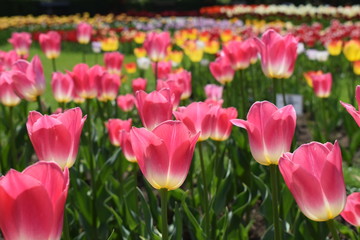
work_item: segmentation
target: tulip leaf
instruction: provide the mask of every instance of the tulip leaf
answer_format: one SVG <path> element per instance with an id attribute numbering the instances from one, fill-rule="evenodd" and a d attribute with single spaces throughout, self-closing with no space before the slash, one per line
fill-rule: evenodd
<path id="1" fill-rule="evenodd" d="M 182 215 L 181 215 L 179 207 L 177 201 L 175 204 L 174 224 L 175 222 L 175 234 L 174 239 L 177 240 L 182 240 L 183 238 L 183 224 Z"/>
<path id="2" fill-rule="evenodd" d="M 143 216 L 144 216 L 146 233 L 145 236 L 147 237 L 151 236 L 151 235 L 153 231 L 153 220 L 149 206 L 149 203 L 146 201 L 144 196 L 141 190 L 137 187 L 136 190 L 138 191 L 138 195 L 139 195 L 142 208 Z"/>
<path id="3" fill-rule="evenodd" d="M 184 209 L 186 216 L 187 214 L 188 219 L 194 228 L 195 230 L 196 239 L 200 240 L 205 239 L 203 231 L 200 225 L 197 221 L 196 219 L 189 209 L 184 197 L 182 204 L 182 208 Z"/>

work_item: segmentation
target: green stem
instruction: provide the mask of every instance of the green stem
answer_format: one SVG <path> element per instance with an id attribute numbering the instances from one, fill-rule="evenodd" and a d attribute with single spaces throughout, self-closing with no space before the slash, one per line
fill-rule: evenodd
<path id="1" fill-rule="evenodd" d="M 9 162 L 12 166 L 10 167 L 15 168 L 16 168 L 15 163 L 17 159 L 16 155 L 15 140 L 15 130 L 14 126 L 13 111 L 13 107 L 9 107 L 9 120 L 10 138 L 10 144 L 11 158 Z"/>
<path id="2" fill-rule="evenodd" d="M 333 219 L 331 219 L 327 221 L 327 224 L 330 231 L 334 240 L 340 240 L 339 236 L 337 232 L 335 224 Z"/>
<path id="3" fill-rule="evenodd" d="M 202 142 L 198 142 L 200 159 L 201 169 L 202 176 L 203 180 L 203 184 L 204 200 L 204 208 L 205 226 L 205 230 L 206 236 L 209 236 L 210 223 L 209 212 L 209 204 L 207 184 L 205 168 L 204 159 L 203 157 Z"/>
<path id="4" fill-rule="evenodd" d="M 38 110 L 41 114 L 43 110 L 43 109 L 41 101 L 41 96 L 38 96 L 37 99 L 38 106 Z"/>
<path id="5" fill-rule="evenodd" d="M 242 115 L 241 118 L 244 118 L 246 114 L 247 111 L 246 106 L 247 105 L 246 100 L 246 95 L 245 80 L 243 72 L 245 70 L 239 70 L 239 76 L 240 76 L 238 80 L 240 81 L 241 94 L 242 98 L 241 96 L 242 102 L 242 112 L 241 110 Z"/>
<path id="6" fill-rule="evenodd" d="M 72 239 L 70 237 L 69 227 L 68 214 L 66 210 L 66 206 L 65 205 L 64 212 L 64 220 L 63 237 L 64 240 L 68 240 Z"/>
<path id="7" fill-rule="evenodd" d="M 276 104 L 276 97 L 277 85 L 277 81 L 276 83 L 277 79 L 273 78 L 272 77 L 273 83 L 273 104 L 277 105 Z"/>
<path id="8" fill-rule="evenodd" d="M 157 82 L 158 76 L 158 63 L 156 60 L 155 65 L 155 76 L 154 85 L 154 89 L 156 89 Z"/>
<path id="9" fill-rule="evenodd" d="M 165 188 L 161 188 L 163 189 L 160 189 L 161 201 L 162 220 L 162 240 L 168 240 L 168 230 L 167 213 L 167 191 L 169 191 Z"/>
<path id="10" fill-rule="evenodd" d="M 284 84 L 285 80 L 286 79 L 280 79 L 281 83 L 282 96 L 283 100 L 283 106 L 286 106 L 287 105 L 286 101 L 285 88 Z"/>
<path id="11" fill-rule="evenodd" d="M 273 216 L 274 234 L 275 240 L 280 240 L 282 239 L 280 227 L 279 210 L 278 205 L 279 207 L 278 198 L 278 183 L 276 175 L 277 167 L 278 166 L 273 164 L 269 166 L 270 168 L 270 177 L 272 189 L 272 200 Z"/>
<path id="12" fill-rule="evenodd" d="M 86 50 L 84 46 L 83 48 L 82 59 L 82 63 L 86 63 Z"/>
<path id="13" fill-rule="evenodd" d="M 320 98 L 319 101 L 320 99 L 320 103 L 322 118 L 322 124 L 321 124 L 323 127 L 323 133 L 324 139 L 322 140 L 327 141 L 328 139 L 328 132 L 329 130 L 327 125 L 326 110 L 325 98 Z"/>
<path id="14" fill-rule="evenodd" d="M 53 58 L 51 59 L 52 63 L 53 72 L 56 72 L 57 70 L 56 66 L 56 62 L 55 58 Z"/>

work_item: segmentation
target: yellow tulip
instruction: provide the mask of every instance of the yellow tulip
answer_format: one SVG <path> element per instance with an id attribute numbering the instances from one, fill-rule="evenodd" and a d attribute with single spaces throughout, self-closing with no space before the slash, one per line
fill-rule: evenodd
<path id="1" fill-rule="evenodd" d="M 347 42 L 346 42 L 344 46 L 343 51 L 344 54 L 347 59 L 348 60 L 352 62 L 360 60 L 360 41 L 356 40 L 351 40 Z"/>

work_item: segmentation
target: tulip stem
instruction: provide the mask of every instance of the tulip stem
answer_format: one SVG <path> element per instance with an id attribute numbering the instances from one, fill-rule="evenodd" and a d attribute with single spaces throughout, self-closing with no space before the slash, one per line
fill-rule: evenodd
<path id="1" fill-rule="evenodd" d="M 277 175 L 276 170 L 277 172 L 277 165 L 273 164 L 269 166 L 270 168 L 270 178 L 272 189 L 272 200 L 273 216 L 274 234 L 275 240 L 280 240 L 282 239 L 280 227 L 279 218 L 279 214 L 278 191 L 278 183 L 276 175 Z"/>
<path id="2" fill-rule="evenodd" d="M 276 83 L 277 79 L 273 78 L 272 81 L 273 79 L 273 104 L 277 105 L 276 104 L 276 97 L 277 85 L 277 81 Z"/>
<path id="3" fill-rule="evenodd" d="M 247 110 L 246 95 L 245 80 L 244 75 L 244 70 L 237 70 L 239 71 L 240 79 L 239 78 L 241 88 L 242 102 L 242 118 L 244 118 L 246 114 Z"/>
<path id="4" fill-rule="evenodd" d="M 11 159 L 9 162 L 12 166 L 10 167 L 15 168 L 16 168 L 15 163 L 17 156 L 16 158 L 15 143 L 15 134 L 13 114 L 13 106 L 9 107 L 9 120 L 10 138 L 10 143 Z M 1 170 L 4 171 L 3 167 Z"/>
<path id="5" fill-rule="evenodd" d="M 155 65 L 155 76 L 154 85 L 154 89 L 156 89 L 157 82 L 158 76 L 158 63 L 156 60 Z"/>
<path id="6" fill-rule="evenodd" d="M 205 166 L 204 162 L 202 146 L 202 142 L 198 142 L 200 159 L 201 169 L 203 181 L 204 205 L 204 209 L 205 227 L 205 232 L 207 237 L 209 237 L 210 220 L 209 217 L 209 204 L 207 184 L 206 177 Z"/>
<path id="7" fill-rule="evenodd" d="M 280 79 L 281 83 L 281 87 L 283 102 L 283 106 L 286 106 L 287 105 L 286 101 L 285 86 L 284 87 L 285 83 L 284 85 L 285 79 Z"/>
<path id="8" fill-rule="evenodd" d="M 38 108 L 40 113 L 43 113 L 43 110 L 41 101 L 41 97 L 39 95 L 37 98 Z"/>
<path id="9" fill-rule="evenodd" d="M 161 188 L 163 189 L 160 189 L 161 202 L 162 220 L 162 240 L 168 240 L 168 230 L 167 213 L 167 191 L 169 191 L 165 188 Z"/>
<path id="10" fill-rule="evenodd" d="M 56 62 L 55 58 L 52 58 L 51 60 L 52 62 L 53 72 L 56 72 L 57 70 L 56 66 Z"/>
<path id="11" fill-rule="evenodd" d="M 67 210 L 65 205 L 64 210 L 64 219 L 63 223 L 64 221 L 63 235 L 63 239 L 68 240 L 72 239 L 70 238 L 69 225 L 68 215 Z"/>
<path id="12" fill-rule="evenodd" d="M 335 224 L 333 219 L 331 219 L 327 221 L 327 224 L 330 231 L 334 240 L 340 240 L 340 239 L 337 232 Z"/>

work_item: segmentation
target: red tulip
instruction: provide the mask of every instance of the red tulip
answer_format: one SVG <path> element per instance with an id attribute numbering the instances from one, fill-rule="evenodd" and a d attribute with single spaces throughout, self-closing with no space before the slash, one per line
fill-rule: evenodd
<path id="1" fill-rule="evenodd" d="M 46 86 L 43 68 L 42 64 L 38 56 L 34 56 L 30 63 L 25 60 L 19 60 L 15 63 L 13 67 L 14 71 L 12 75 L 12 80 L 13 78 L 14 85 L 16 92 L 20 97 L 25 99 L 29 101 L 35 101 L 37 97 L 41 95 L 44 91 Z"/>
<path id="2" fill-rule="evenodd" d="M 357 111 L 354 106 L 350 105 L 341 101 L 340 102 L 343 106 L 354 119 L 359 127 L 360 127 L 360 111 Z M 359 84 L 356 88 L 356 90 L 355 97 L 358 104 L 360 107 L 360 86 Z"/>
<path id="3" fill-rule="evenodd" d="M 355 226 L 356 227 L 360 227 L 360 192 L 355 192 L 351 194 L 347 197 L 347 198 L 345 207 L 341 214 L 342 217 L 349 223 Z"/>
<path id="4" fill-rule="evenodd" d="M 279 162 L 279 167 L 286 184 L 293 195 L 299 207 L 305 216 L 315 221 L 326 221 L 334 218 L 340 214 L 344 208 L 346 200 L 346 192 L 342 169 L 342 160 L 340 147 L 336 141 L 334 145 L 330 143 L 323 144 L 316 142 L 302 145 L 293 153 L 285 153 L 281 158 Z"/>
<path id="5" fill-rule="evenodd" d="M 92 31 L 92 26 L 90 24 L 83 22 L 79 24 L 78 23 L 76 30 L 77 37 L 77 41 L 81 44 L 88 44 L 90 42 Z"/>
<path id="6" fill-rule="evenodd" d="M 54 59 L 58 57 L 59 57 L 61 49 L 61 37 L 59 33 L 55 31 L 50 31 L 46 33 L 41 33 L 39 36 L 39 42 L 42 50 L 45 54 L 48 59 Z"/>
<path id="7" fill-rule="evenodd" d="M 109 134 L 109 138 L 112 145 L 116 146 L 120 146 L 120 131 L 123 130 L 129 132 L 131 127 L 132 121 L 132 119 L 125 120 L 117 119 L 109 119 L 107 123 L 105 124 L 107 128 Z"/>
<path id="8" fill-rule="evenodd" d="M 141 90 L 146 91 L 147 84 L 147 80 L 143 78 L 137 78 L 132 80 L 132 88 L 134 95 L 137 91 Z"/>
<path id="9" fill-rule="evenodd" d="M 147 34 L 145 41 L 143 45 L 146 50 L 147 54 L 147 55 L 153 62 L 157 62 L 161 61 L 166 57 L 167 53 L 167 49 L 170 44 L 170 33 L 168 32 L 154 33 L 156 32 L 151 32 Z"/>
<path id="10" fill-rule="evenodd" d="M 134 95 L 130 94 L 125 94 L 127 95 L 121 95 L 117 97 L 117 104 L 120 109 L 125 112 L 128 112 L 132 110 L 135 104 L 135 99 Z"/>
<path id="11" fill-rule="evenodd" d="M 212 106 L 210 112 L 211 110 L 212 115 L 211 130 L 210 138 L 216 141 L 224 141 L 228 139 L 230 135 L 232 127 L 232 123 L 230 121 L 231 119 L 235 119 L 237 117 L 238 113 L 236 109 L 237 108 L 232 107 L 226 108 L 221 108 L 221 106 Z"/>
<path id="12" fill-rule="evenodd" d="M 261 164 L 266 165 L 277 164 L 282 154 L 290 150 L 292 139 L 294 135 L 296 124 L 296 113 L 294 108 L 291 104 L 279 109 L 273 104 L 264 100 L 263 102 L 255 102 L 251 107 L 247 115 L 247 120 L 237 119 L 230 120 L 234 125 L 246 129 L 248 133 L 251 153 L 255 160 Z"/>
<path id="13" fill-rule="evenodd" d="M 244 41 L 231 41 L 224 46 L 223 50 L 225 55 L 229 60 L 233 69 L 236 71 L 237 70 L 246 69 L 250 64 L 251 57 L 252 57 L 250 49 L 252 46 L 250 42 L 251 40 L 246 40 Z"/>
<path id="14" fill-rule="evenodd" d="M 296 39 L 293 35 L 289 34 L 283 37 L 274 30 L 270 29 L 265 32 L 262 36 L 261 40 L 256 37 L 255 42 L 259 51 L 261 58 L 261 64 L 263 72 L 267 77 L 272 78 L 289 78 L 292 74 L 294 70 L 295 63 L 297 56 L 297 45 L 298 41 Z"/>
<path id="15" fill-rule="evenodd" d="M 12 72 L 2 72 L 0 76 L 0 101 L 3 105 L 11 107 L 14 106 L 18 105 L 20 103 L 21 99 L 15 92 L 14 88 L 14 84 L 12 78 Z"/>
<path id="16" fill-rule="evenodd" d="M 114 74 L 120 75 L 124 58 L 124 55 L 118 52 L 109 52 L 104 54 L 104 58 L 105 66 L 107 70 L 109 73 Z"/>
<path id="17" fill-rule="evenodd" d="M 207 140 L 210 136 L 212 128 L 211 126 L 212 116 L 210 109 L 207 103 L 201 102 L 194 102 L 185 107 L 180 107 L 175 111 L 173 113 L 176 119 L 182 121 L 193 134 L 200 132 L 199 141 Z"/>
<path id="18" fill-rule="evenodd" d="M 102 76 L 102 77 L 97 79 L 98 99 L 101 101 L 112 101 L 116 99 L 121 83 L 119 75 L 113 74 L 112 74 L 105 72 Z"/>
<path id="19" fill-rule="evenodd" d="M 66 103 L 71 101 L 73 97 L 74 88 L 74 84 L 73 80 L 70 76 L 69 74 L 64 74 L 60 72 L 54 72 L 52 75 L 51 88 L 52 86 L 53 95 L 56 101 L 62 103 Z"/>
<path id="20" fill-rule="evenodd" d="M 154 63 L 153 62 L 152 67 L 153 71 L 156 72 L 156 65 L 157 67 L 157 79 L 163 79 L 163 80 L 167 78 L 171 71 L 172 67 L 171 61 L 161 61 L 156 64 Z"/>
<path id="21" fill-rule="evenodd" d="M 331 73 L 328 73 L 324 74 L 312 74 L 311 76 L 313 87 L 314 92 L 317 97 L 322 98 L 326 98 L 330 96 L 332 84 L 332 77 Z"/>
<path id="22" fill-rule="evenodd" d="M 172 110 L 173 106 L 171 94 L 169 89 L 162 89 L 158 91 L 154 91 L 149 94 L 143 91 L 137 91 L 135 96 L 136 100 L 135 104 L 136 104 L 137 109 L 144 127 L 150 130 L 154 129 L 157 125 L 164 121 L 172 119 Z"/>
<path id="23" fill-rule="evenodd" d="M 62 231 L 64 208 L 67 196 L 69 184 L 69 173 L 67 168 L 62 172 L 60 168 L 56 163 L 46 162 L 39 162 L 28 167 L 22 172 L 18 172 L 12 169 L 4 176 L 0 178 L 0 209 L 1 213 L 0 226 L 5 239 L 12 240 L 24 239 L 29 240 L 37 240 L 60 239 Z"/>
<path id="24" fill-rule="evenodd" d="M 35 111 L 31 111 L 29 114 L 28 120 L 26 125 L 29 136 L 39 160 L 42 161 L 52 161 L 57 163 L 61 168 L 70 167 L 74 164 L 77 155 L 81 133 L 86 117 L 82 117 L 82 113 L 81 109 L 77 107 L 78 108 L 70 109 L 61 114 L 43 115 Z"/>
<path id="25" fill-rule="evenodd" d="M 179 121 L 165 121 L 151 131 L 144 128 L 132 128 L 130 135 L 131 141 L 140 169 L 149 183 L 155 188 L 158 189 L 166 188 L 168 190 L 173 190 L 179 188 L 184 182 L 189 170 L 193 155 L 196 142 L 199 136 L 199 133 L 192 135 L 183 123 Z"/>
<path id="26" fill-rule="evenodd" d="M 213 62 L 211 62 L 209 66 L 210 70 L 211 73 L 216 80 L 220 83 L 224 85 L 227 83 L 231 82 L 233 80 L 235 73 L 229 61 L 226 57 L 219 57 Z"/>
<path id="27" fill-rule="evenodd" d="M 29 52 L 30 46 L 32 42 L 31 38 L 31 34 L 27 32 L 13 32 L 10 39 L 9 38 L 8 42 L 11 43 L 13 47 L 17 54 L 23 58 L 27 58 L 29 54 Z"/>

